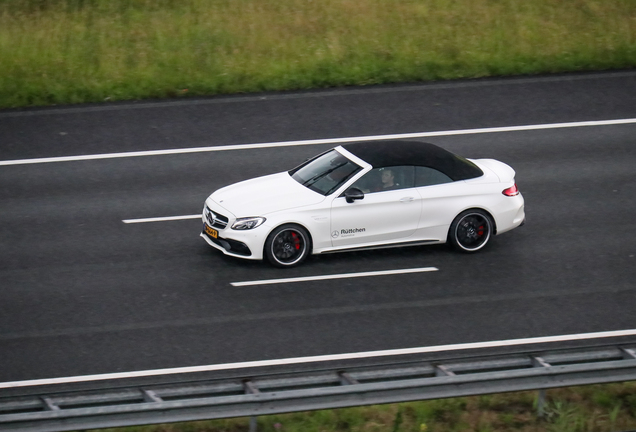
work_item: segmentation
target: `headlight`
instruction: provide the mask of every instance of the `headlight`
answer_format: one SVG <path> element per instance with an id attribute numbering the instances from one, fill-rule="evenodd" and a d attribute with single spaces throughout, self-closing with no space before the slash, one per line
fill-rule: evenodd
<path id="1" fill-rule="evenodd" d="M 267 220 L 263 217 L 247 217 L 245 218 L 237 218 L 235 222 L 231 228 L 235 230 L 249 230 L 255 228 L 259 226 Z"/>

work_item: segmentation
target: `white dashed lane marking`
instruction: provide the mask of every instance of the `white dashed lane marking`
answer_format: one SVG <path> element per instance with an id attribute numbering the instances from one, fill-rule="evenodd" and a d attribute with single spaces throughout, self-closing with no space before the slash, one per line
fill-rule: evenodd
<path id="1" fill-rule="evenodd" d="M 245 286 L 288 283 L 299 282 L 320 281 L 325 280 L 353 278 L 391 275 L 438 271 L 438 268 L 434 267 L 425 267 L 421 268 L 404 269 L 394 270 L 365 272 L 341 274 L 325 275 L 302 277 L 275 279 L 238 282 L 232 282 L 231 285 L 236 287 Z"/>
<path id="2" fill-rule="evenodd" d="M 174 221 L 180 220 L 199 219 L 203 218 L 201 214 L 197 214 L 195 215 L 183 215 L 179 216 L 157 217 L 148 218 L 132 219 L 127 219 L 121 221 L 126 224 L 143 223 L 155 222 Z"/>

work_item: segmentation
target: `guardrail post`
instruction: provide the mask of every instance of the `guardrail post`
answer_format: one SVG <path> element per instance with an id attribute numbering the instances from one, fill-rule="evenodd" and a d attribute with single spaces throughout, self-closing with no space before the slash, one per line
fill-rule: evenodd
<path id="1" fill-rule="evenodd" d="M 142 389 L 142 394 L 145 402 L 152 402 L 159 403 L 164 401 L 153 391 L 151 390 L 146 390 Z"/>
<path id="2" fill-rule="evenodd" d="M 537 416 L 542 419 L 545 415 L 545 407 L 546 391 L 545 389 L 541 389 L 538 393 L 537 404 Z"/>
<path id="3" fill-rule="evenodd" d="M 344 372 L 339 372 L 338 374 L 340 381 L 342 385 L 355 385 L 360 383 L 349 374 L 350 373 Z"/>
<path id="4" fill-rule="evenodd" d="M 539 418 L 543 418 L 545 414 L 545 407 L 546 393 L 545 389 L 540 389 L 538 394 L 537 405 L 537 415 Z M 532 363 L 533 367 L 549 368 L 552 366 L 547 362 L 543 358 L 539 357 L 532 356 Z"/>
<path id="5" fill-rule="evenodd" d="M 44 409 L 50 411 L 59 411 L 60 407 L 56 404 L 55 404 L 51 398 L 47 397 L 42 397 L 41 399 L 44 405 Z"/>
<path id="6" fill-rule="evenodd" d="M 440 364 L 435 366 L 435 374 L 437 377 L 444 376 L 454 376 L 456 375 L 451 369 L 444 365 Z"/>
<path id="7" fill-rule="evenodd" d="M 249 432 L 257 432 L 257 417 L 255 416 L 251 416 L 249 422 Z"/>
<path id="8" fill-rule="evenodd" d="M 249 380 L 243 380 L 243 387 L 246 394 L 260 394 L 260 390 Z M 257 432 L 257 416 L 251 416 L 249 422 L 249 432 Z"/>
<path id="9" fill-rule="evenodd" d="M 636 350 L 634 349 L 629 349 L 621 347 L 620 349 L 623 355 L 623 358 L 626 359 L 636 359 Z"/>

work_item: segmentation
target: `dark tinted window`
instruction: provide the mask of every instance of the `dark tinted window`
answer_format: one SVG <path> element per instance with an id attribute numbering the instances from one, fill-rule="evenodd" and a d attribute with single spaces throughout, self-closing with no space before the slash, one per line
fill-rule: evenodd
<path id="1" fill-rule="evenodd" d="M 393 167 L 374 168 L 354 183 L 352 187 L 356 187 L 365 193 L 369 193 L 408 188 L 412 188 L 414 184 L 414 166 L 395 166 Z"/>
<path id="2" fill-rule="evenodd" d="M 453 181 L 450 177 L 443 173 L 435 169 L 421 166 L 417 166 L 415 169 L 415 186 L 418 187 L 428 186 L 452 182 Z"/>

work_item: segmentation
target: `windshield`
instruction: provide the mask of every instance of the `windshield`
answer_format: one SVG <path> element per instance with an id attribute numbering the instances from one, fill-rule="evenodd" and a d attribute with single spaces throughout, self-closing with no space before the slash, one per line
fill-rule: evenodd
<path id="1" fill-rule="evenodd" d="M 362 168 L 335 150 L 329 152 L 322 154 L 289 172 L 293 179 L 312 190 L 323 195 L 327 195 L 335 191 L 353 175 Z"/>

